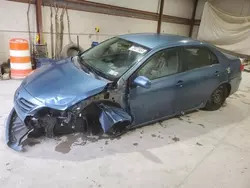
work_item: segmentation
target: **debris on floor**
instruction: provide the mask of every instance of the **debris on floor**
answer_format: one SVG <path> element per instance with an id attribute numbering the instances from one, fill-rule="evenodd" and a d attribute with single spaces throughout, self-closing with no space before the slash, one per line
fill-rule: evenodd
<path id="1" fill-rule="evenodd" d="M 0 66 L 0 79 L 6 80 L 10 79 L 10 59 L 8 59 L 7 62 L 3 62 Z"/>
<path id="2" fill-rule="evenodd" d="M 246 65 L 244 68 L 245 73 L 246 72 L 250 72 L 250 65 Z"/>
<path id="3" fill-rule="evenodd" d="M 244 71 L 246 72 L 250 72 L 250 61 L 246 59 L 242 62 L 244 66 Z"/>
<path id="4" fill-rule="evenodd" d="M 197 141 L 196 145 L 200 146 L 204 146 L 198 142 Z"/>
<path id="5" fill-rule="evenodd" d="M 10 74 L 8 73 L 6 73 L 2 75 L 2 79 L 5 80 L 9 80 L 10 78 Z"/>
<path id="6" fill-rule="evenodd" d="M 175 137 L 171 139 L 176 142 L 177 142 L 181 140 L 179 138 L 175 136 Z"/>

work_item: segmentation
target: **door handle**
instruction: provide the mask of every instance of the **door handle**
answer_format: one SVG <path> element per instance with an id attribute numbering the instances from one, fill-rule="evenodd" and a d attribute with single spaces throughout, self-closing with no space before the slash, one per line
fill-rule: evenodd
<path id="1" fill-rule="evenodd" d="M 218 77 L 220 74 L 219 70 L 218 72 L 217 70 L 214 74 L 214 76 Z"/>
<path id="2" fill-rule="evenodd" d="M 183 87 L 183 83 L 185 83 L 181 80 L 179 80 L 176 84 L 177 87 Z"/>

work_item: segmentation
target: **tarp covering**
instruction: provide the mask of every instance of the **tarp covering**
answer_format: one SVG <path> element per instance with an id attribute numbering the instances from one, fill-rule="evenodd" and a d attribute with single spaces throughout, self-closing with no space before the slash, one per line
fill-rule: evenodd
<path id="1" fill-rule="evenodd" d="M 198 34 L 198 39 L 204 41 L 211 43 L 220 48 L 240 54 L 246 55 L 250 55 L 250 16 L 244 17 L 238 17 L 230 15 L 221 10 L 217 9 L 210 3 L 206 2 L 204 9 L 200 26 Z"/>

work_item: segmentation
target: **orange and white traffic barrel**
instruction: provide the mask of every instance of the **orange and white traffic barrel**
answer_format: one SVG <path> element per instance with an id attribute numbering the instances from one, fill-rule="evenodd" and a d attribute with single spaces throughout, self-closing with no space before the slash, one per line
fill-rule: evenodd
<path id="1" fill-rule="evenodd" d="M 11 39 L 9 43 L 10 47 L 10 60 L 11 74 L 11 78 L 16 79 L 22 79 L 24 78 L 32 72 L 31 58 L 30 57 L 29 44 L 27 40 L 19 38 L 13 38 L 15 39 Z"/>

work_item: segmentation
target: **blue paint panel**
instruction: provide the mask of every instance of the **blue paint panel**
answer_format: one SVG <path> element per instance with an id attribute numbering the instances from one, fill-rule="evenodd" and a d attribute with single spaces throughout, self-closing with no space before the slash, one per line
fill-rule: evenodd
<path id="1" fill-rule="evenodd" d="M 74 65 L 70 59 L 67 59 L 42 67 L 38 69 L 25 80 L 23 86 L 28 92 L 38 100 L 48 107 L 59 110 L 64 110 L 78 102 L 99 93 L 104 89 L 108 82 L 104 80 L 98 79 L 78 68 Z"/>

